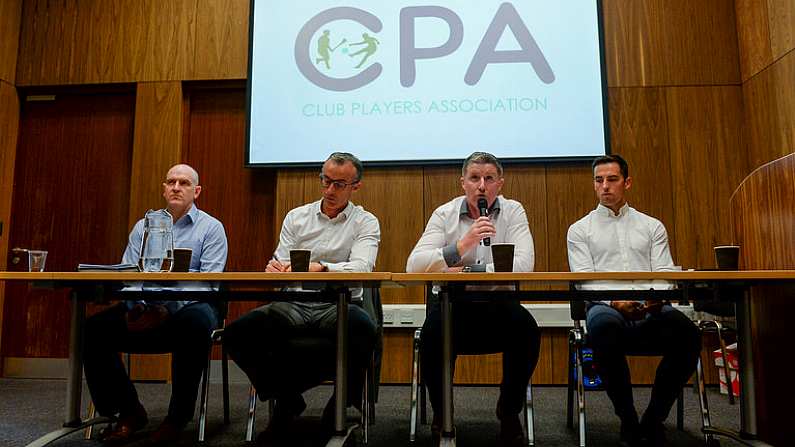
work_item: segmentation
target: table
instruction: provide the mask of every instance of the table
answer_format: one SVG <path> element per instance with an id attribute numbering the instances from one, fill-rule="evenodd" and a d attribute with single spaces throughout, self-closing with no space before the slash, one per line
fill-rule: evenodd
<path id="1" fill-rule="evenodd" d="M 124 299 L 123 295 L 132 293 L 119 291 L 121 285 L 128 282 L 199 281 L 211 281 L 225 285 L 217 291 L 164 291 L 133 292 L 136 296 L 151 295 L 160 299 L 212 299 L 231 301 L 258 301 L 263 299 L 263 292 L 268 292 L 268 300 L 295 300 L 328 301 L 337 303 L 336 364 L 335 390 L 337 398 L 335 412 L 335 433 L 328 442 L 327 447 L 341 447 L 356 426 L 345 428 L 346 396 L 346 385 L 348 306 L 350 299 L 350 287 L 380 287 L 381 283 L 390 280 L 392 274 L 383 272 L 361 273 L 275 273 L 253 272 L 177 273 L 80 272 L 0 272 L 0 281 L 26 281 L 41 287 L 70 288 L 71 309 L 69 359 L 69 372 L 67 383 L 65 420 L 62 428 L 49 433 L 30 443 L 27 447 L 40 447 L 91 425 L 108 422 L 108 418 L 100 417 L 84 421 L 81 417 L 83 338 L 83 326 L 86 302 L 106 299 L 110 297 Z M 320 292 L 281 292 L 281 287 L 297 283 L 320 290 Z"/>
<path id="2" fill-rule="evenodd" d="M 392 274 L 392 281 L 404 285 L 441 285 L 440 302 L 442 317 L 443 367 L 442 412 L 442 437 L 440 446 L 455 446 L 452 416 L 452 371 L 451 366 L 452 324 L 450 320 L 450 305 L 452 301 L 470 298 L 482 298 L 486 294 L 495 299 L 509 299 L 578 302 L 588 300 L 615 299 L 623 296 L 632 299 L 638 297 L 639 290 L 577 290 L 571 286 L 584 281 L 604 280 L 619 281 L 639 281 L 666 280 L 678 283 L 678 289 L 645 291 L 643 296 L 668 299 L 693 298 L 718 286 L 743 288 L 745 292 L 736 304 L 740 383 L 740 432 L 714 427 L 707 429 L 705 433 L 730 437 L 748 445 L 761 446 L 766 444 L 757 440 L 757 423 L 751 331 L 750 296 L 747 289 L 752 285 L 795 282 L 795 270 L 751 270 L 747 271 L 687 271 L 665 272 L 575 272 L 485 273 L 414 273 Z M 565 290 L 534 290 L 479 292 L 466 292 L 463 286 L 490 283 L 508 283 L 513 284 L 518 282 L 541 283 L 562 283 L 570 286 Z"/>

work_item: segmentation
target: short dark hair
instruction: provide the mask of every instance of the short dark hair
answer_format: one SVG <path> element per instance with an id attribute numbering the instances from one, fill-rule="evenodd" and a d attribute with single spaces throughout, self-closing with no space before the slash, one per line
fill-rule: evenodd
<path id="1" fill-rule="evenodd" d="M 610 154 L 603 156 L 599 157 L 593 160 L 592 165 L 592 173 L 595 168 L 599 165 L 605 164 L 614 163 L 618 164 L 622 175 L 625 179 L 629 177 L 629 171 L 628 164 L 625 159 L 618 154 Z"/>
<path id="2" fill-rule="evenodd" d="M 361 162 L 357 157 L 350 153 L 344 152 L 335 152 L 328 156 L 327 161 L 332 161 L 339 165 L 342 165 L 349 161 L 353 164 L 356 170 L 356 176 L 355 181 L 357 182 L 361 181 L 363 174 L 363 166 Z"/>
<path id="3" fill-rule="evenodd" d="M 502 165 L 498 159 L 493 155 L 489 153 L 483 152 L 474 152 L 466 158 L 463 164 L 462 169 L 462 177 L 466 175 L 466 171 L 470 164 L 492 164 L 497 168 L 498 174 L 501 178 L 503 175 L 503 169 Z"/>

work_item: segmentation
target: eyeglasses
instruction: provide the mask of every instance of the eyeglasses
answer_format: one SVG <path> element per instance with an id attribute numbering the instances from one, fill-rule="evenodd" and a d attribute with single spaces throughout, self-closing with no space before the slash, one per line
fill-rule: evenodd
<path id="1" fill-rule="evenodd" d="M 356 180 L 350 182 L 346 182 L 343 180 L 333 180 L 329 178 L 322 174 L 320 174 L 320 185 L 325 189 L 331 187 L 336 190 L 340 190 L 344 189 L 349 186 L 355 185 L 360 182 Z"/>

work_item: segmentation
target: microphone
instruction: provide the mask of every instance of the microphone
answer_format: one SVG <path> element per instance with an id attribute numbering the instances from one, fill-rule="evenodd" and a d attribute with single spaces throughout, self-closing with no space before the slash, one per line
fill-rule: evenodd
<path id="1" fill-rule="evenodd" d="M 477 205 L 479 210 L 480 216 L 488 216 L 488 207 L 487 200 L 482 197 L 478 199 Z M 490 238 L 486 237 L 486 238 L 482 239 L 484 246 L 490 246 Z"/>

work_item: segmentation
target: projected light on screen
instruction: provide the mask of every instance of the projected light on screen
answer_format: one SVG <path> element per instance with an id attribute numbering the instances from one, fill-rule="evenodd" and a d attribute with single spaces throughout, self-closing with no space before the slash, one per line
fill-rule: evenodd
<path id="1" fill-rule="evenodd" d="M 352 152 L 368 163 L 434 163 L 461 159 L 477 149 L 490 152 L 505 160 L 544 160 L 571 157 L 593 157 L 607 152 L 605 89 L 600 32 L 600 0 L 432 1 L 369 1 L 303 0 L 298 1 L 252 0 L 247 158 L 249 165 L 296 166 L 318 163 L 334 150 Z"/>

